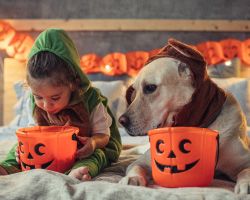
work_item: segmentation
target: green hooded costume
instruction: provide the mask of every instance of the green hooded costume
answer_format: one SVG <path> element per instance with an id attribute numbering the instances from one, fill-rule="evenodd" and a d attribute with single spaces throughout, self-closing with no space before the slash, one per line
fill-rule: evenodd
<path id="1" fill-rule="evenodd" d="M 110 138 L 108 143 L 105 148 L 101 149 L 96 149 L 94 153 L 89 157 L 85 159 L 77 161 L 72 168 L 73 169 L 83 166 L 89 167 L 89 172 L 92 177 L 96 176 L 102 169 L 108 166 L 113 162 L 117 161 L 119 157 L 121 150 L 121 140 L 117 126 L 114 118 L 107 104 L 107 98 L 101 95 L 100 91 L 97 89 L 92 87 L 88 78 L 82 71 L 80 67 L 80 59 L 77 51 L 75 46 L 73 42 L 63 30 L 59 29 L 47 29 L 39 35 L 34 44 L 30 52 L 28 59 L 29 59 L 36 54 L 43 51 L 47 51 L 52 53 L 56 55 L 66 62 L 78 76 L 81 81 L 81 94 L 73 95 L 73 99 L 72 97 L 68 107 L 73 108 L 71 112 L 78 111 L 79 105 L 83 105 L 88 114 L 92 112 L 96 105 L 102 103 L 106 107 L 108 112 L 112 119 L 112 124 L 110 128 Z M 9 174 L 13 173 L 20 172 L 20 165 L 17 163 L 15 155 L 16 148 L 16 144 L 10 151 L 7 156 L 5 160 L 0 163 L 0 164 Z M 35 104 L 33 95 L 31 95 L 31 99 L 33 112 L 38 108 Z M 47 124 L 39 123 L 39 120 L 35 119 L 38 123 L 38 125 L 51 125 Z M 80 116 L 82 113 L 76 113 Z M 69 171 L 65 173 L 70 173 L 70 169 Z"/>

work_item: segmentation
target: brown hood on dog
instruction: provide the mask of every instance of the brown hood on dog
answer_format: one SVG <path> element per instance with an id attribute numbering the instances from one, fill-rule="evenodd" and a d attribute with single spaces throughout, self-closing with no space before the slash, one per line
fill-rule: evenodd
<path id="1" fill-rule="evenodd" d="M 209 77 L 206 70 L 206 63 L 203 56 L 198 51 L 187 45 L 173 39 L 169 39 L 167 45 L 161 49 L 159 53 L 152 57 L 148 60 L 147 64 L 159 58 L 165 57 L 169 57 L 174 58 L 183 62 L 187 64 L 192 72 L 193 76 L 193 86 L 196 87 L 190 103 L 183 107 L 180 111 L 175 118 L 175 124 L 172 126 L 185 126 L 208 127 L 212 123 L 219 114 L 226 99 L 226 95 L 224 91 L 217 86 Z M 129 98 L 127 93 L 126 97 L 129 105 L 131 103 L 131 99 Z"/>

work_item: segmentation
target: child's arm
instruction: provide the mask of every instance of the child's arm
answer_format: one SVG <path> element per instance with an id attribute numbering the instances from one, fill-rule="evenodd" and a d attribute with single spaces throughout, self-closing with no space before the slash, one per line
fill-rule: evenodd
<path id="1" fill-rule="evenodd" d="M 89 176 L 89 180 L 95 176 L 104 168 L 110 165 L 113 159 L 114 162 L 118 158 L 120 151 L 119 134 L 118 130 L 115 124 L 115 121 L 108 107 L 107 110 L 102 104 L 98 104 L 95 108 L 90 117 L 91 124 L 92 130 L 92 136 L 89 141 L 93 142 L 95 147 L 94 152 L 84 159 L 80 159 L 76 162 L 71 170 L 65 173 L 71 175 L 77 171 L 86 170 L 87 166 Z M 84 176 L 79 180 L 88 180 L 88 178 L 84 178 Z M 85 142 L 85 137 L 84 140 L 82 138 L 82 142 Z M 117 137 L 118 138 L 114 138 L 114 136 Z"/>
<path id="2" fill-rule="evenodd" d="M 90 138 L 94 141 L 92 142 L 95 143 L 95 147 L 98 148 L 103 148 L 108 144 L 110 136 L 105 134 L 96 134 Z"/>
<path id="3" fill-rule="evenodd" d="M 91 137 L 84 137 L 78 136 L 79 141 L 80 141 L 83 146 L 82 148 L 78 150 L 77 155 L 78 158 L 85 158 L 89 156 L 93 153 L 95 149 L 99 149 L 103 148 L 108 144 L 110 137 L 110 127 L 112 123 L 112 119 L 109 115 L 106 108 L 104 107 L 102 103 L 99 103 L 92 112 L 90 116 L 91 128 Z"/>
<path id="4" fill-rule="evenodd" d="M 98 148 L 103 148 L 108 144 L 110 136 L 105 134 L 96 134 L 91 137 L 84 137 L 78 136 L 79 141 L 80 141 L 83 146 L 83 147 L 78 150 L 77 153 L 77 158 L 81 158 L 79 159 L 85 158 L 93 154 L 94 150 Z"/>

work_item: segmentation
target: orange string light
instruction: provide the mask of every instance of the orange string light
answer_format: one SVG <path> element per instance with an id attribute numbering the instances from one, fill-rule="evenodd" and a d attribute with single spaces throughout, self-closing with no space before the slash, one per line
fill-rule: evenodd
<path id="1" fill-rule="evenodd" d="M 204 42 L 197 45 L 196 46 L 196 47 L 203 55 L 205 59 L 209 65 L 212 65 L 225 61 L 225 57 L 224 56 L 222 47 L 219 42 L 210 41 L 208 42 Z"/>
<path id="2" fill-rule="evenodd" d="M 242 61 L 246 64 L 250 66 L 250 39 L 248 39 L 242 42 L 241 50 L 242 54 L 241 53 L 242 57 Z"/>
<path id="3" fill-rule="evenodd" d="M 100 67 L 101 59 L 102 58 L 97 55 L 93 53 L 89 54 L 87 54 L 82 56 L 80 62 L 81 67 L 85 73 L 94 73 L 101 72 Z"/>
<path id="4" fill-rule="evenodd" d="M 241 41 L 234 39 L 224 39 L 226 40 L 222 40 L 219 42 L 222 47 L 225 59 L 231 59 L 235 57 L 241 57 Z"/>
<path id="5" fill-rule="evenodd" d="M 144 51 L 133 51 L 135 52 L 130 52 L 126 53 L 127 65 L 127 73 L 128 75 L 133 77 L 137 75 L 140 70 L 144 65 L 148 59 L 149 57 L 149 53 Z"/>
<path id="6" fill-rule="evenodd" d="M 117 52 L 116 53 L 112 53 L 108 54 L 102 58 L 101 65 L 100 64 L 102 73 L 113 76 L 114 75 L 119 75 L 126 74 L 127 72 L 127 62 L 125 54 Z"/>

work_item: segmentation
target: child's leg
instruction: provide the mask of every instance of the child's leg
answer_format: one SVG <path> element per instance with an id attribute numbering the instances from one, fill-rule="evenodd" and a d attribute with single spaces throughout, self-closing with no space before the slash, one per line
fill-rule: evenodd
<path id="1" fill-rule="evenodd" d="M 17 162 L 16 158 L 16 154 L 17 144 L 15 144 L 8 153 L 6 157 L 3 161 L 0 162 L 0 174 L 3 175 L 7 173 L 7 174 L 11 174 L 19 172 L 21 172 L 21 167 L 19 163 Z"/>
<path id="2" fill-rule="evenodd" d="M 91 180 L 91 176 L 89 175 L 89 171 L 88 167 L 83 166 L 75 169 L 72 169 L 70 173 L 68 174 L 69 176 L 77 179 L 83 181 L 87 181 Z"/>
<path id="3" fill-rule="evenodd" d="M 8 173 L 4 168 L 0 166 L 0 175 L 8 175 Z"/>

